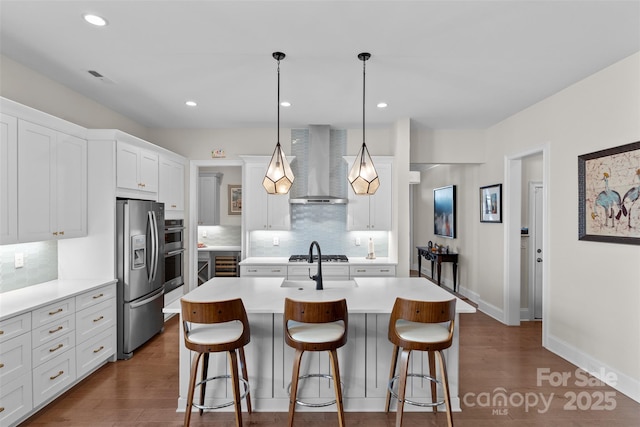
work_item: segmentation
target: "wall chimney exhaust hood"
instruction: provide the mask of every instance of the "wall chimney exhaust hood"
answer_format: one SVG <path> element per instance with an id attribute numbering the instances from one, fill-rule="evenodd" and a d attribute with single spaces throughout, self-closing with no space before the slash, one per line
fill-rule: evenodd
<path id="1" fill-rule="evenodd" d="M 307 173 L 306 177 L 307 183 L 307 195 L 300 197 L 291 197 L 289 201 L 292 204 L 346 204 L 348 199 L 331 195 L 330 186 L 330 125 L 309 125 L 309 141 L 307 157 Z"/>

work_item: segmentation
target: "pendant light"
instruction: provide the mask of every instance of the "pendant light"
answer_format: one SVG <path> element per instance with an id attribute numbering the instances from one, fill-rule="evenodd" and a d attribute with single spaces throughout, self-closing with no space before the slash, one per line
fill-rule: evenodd
<path id="1" fill-rule="evenodd" d="M 276 59 L 278 64 L 277 71 L 278 78 L 277 93 L 277 143 L 263 181 L 263 186 L 268 194 L 286 194 L 288 193 L 295 178 L 290 166 L 286 159 L 286 157 L 281 148 L 280 140 L 280 60 L 285 59 L 285 54 L 281 52 L 275 52 L 271 55 Z"/>
<path id="2" fill-rule="evenodd" d="M 366 61 L 371 57 L 370 53 L 363 52 L 357 56 L 363 63 L 363 132 L 363 141 L 362 146 L 352 166 L 348 175 L 348 179 L 352 188 L 356 195 L 374 195 L 379 186 L 379 178 L 365 143 L 365 75 L 366 77 L 365 69 Z"/>

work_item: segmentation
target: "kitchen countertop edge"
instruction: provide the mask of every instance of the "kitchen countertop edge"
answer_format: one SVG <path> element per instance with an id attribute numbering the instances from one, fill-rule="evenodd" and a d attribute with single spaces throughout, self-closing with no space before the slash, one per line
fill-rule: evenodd
<path id="1" fill-rule="evenodd" d="M 368 259 L 364 257 L 348 257 L 348 262 L 340 263 L 342 262 L 324 262 L 323 265 L 397 265 L 397 261 L 394 261 L 388 257 L 381 257 L 374 259 Z M 249 257 L 238 263 L 241 265 L 297 265 L 302 263 L 300 262 L 289 262 L 289 257 Z"/>
<path id="2" fill-rule="evenodd" d="M 2 293 L 0 293 L 0 321 L 12 317 L 19 315 L 61 300 L 81 294 L 88 291 L 112 284 L 117 283 L 117 279 L 58 279 Z"/>

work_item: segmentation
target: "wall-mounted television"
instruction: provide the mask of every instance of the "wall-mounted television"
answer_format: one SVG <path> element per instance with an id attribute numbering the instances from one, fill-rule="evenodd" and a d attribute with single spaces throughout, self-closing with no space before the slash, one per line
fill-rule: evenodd
<path id="1" fill-rule="evenodd" d="M 433 189 L 434 223 L 434 235 L 450 238 L 456 238 L 456 186 L 454 185 Z"/>

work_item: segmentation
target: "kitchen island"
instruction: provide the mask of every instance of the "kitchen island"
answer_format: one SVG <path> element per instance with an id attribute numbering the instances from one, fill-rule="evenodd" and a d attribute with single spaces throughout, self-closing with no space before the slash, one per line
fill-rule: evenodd
<path id="1" fill-rule="evenodd" d="M 359 278 L 349 281 L 325 281 L 323 291 L 316 291 L 314 281 L 288 281 L 281 277 L 258 278 L 254 277 L 233 278 L 214 278 L 184 296 L 191 301 L 225 300 L 242 297 L 249 318 L 251 330 L 251 342 L 245 349 L 253 409 L 259 411 L 288 412 L 288 394 L 294 351 L 285 344 L 283 333 L 283 313 L 285 297 L 302 300 L 321 301 L 346 298 L 349 312 L 348 343 L 338 351 L 344 394 L 345 411 L 384 411 L 385 400 L 392 346 L 387 337 L 388 320 L 396 297 L 437 301 L 450 299 L 453 295 L 424 278 Z M 453 346 L 445 352 L 449 377 L 452 407 L 459 412 L 458 382 L 459 322 L 456 320 Z M 307 402 L 321 402 L 332 399 L 333 389 L 328 380 L 315 378 L 301 382 L 299 397 Z M 190 365 L 190 353 L 184 346 L 181 327 L 180 350 L 180 379 L 178 411 L 185 411 Z M 329 355 L 308 353 L 303 359 L 301 372 L 329 373 Z M 229 388 L 217 387 L 207 387 L 207 399 L 210 404 L 232 399 Z M 225 354 L 212 354 L 208 374 L 217 375 L 229 369 Z M 428 372 L 428 361 L 425 353 L 413 352 L 412 372 Z M 425 396 L 427 392 L 421 381 L 415 381 L 407 388 L 407 397 Z M 457 320 L 460 313 L 474 313 L 474 307 L 459 299 L 456 305 Z M 176 301 L 164 309 L 166 313 L 180 313 L 180 302 Z M 406 405 L 405 410 L 423 411 L 431 409 Z M 300 407 L 300 410 L 327 410 L 327 408 Z"/>

